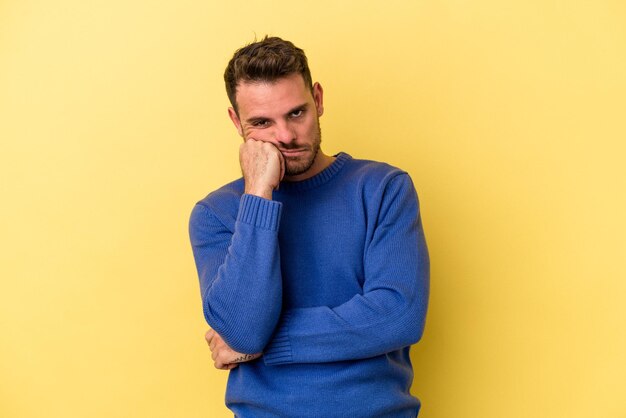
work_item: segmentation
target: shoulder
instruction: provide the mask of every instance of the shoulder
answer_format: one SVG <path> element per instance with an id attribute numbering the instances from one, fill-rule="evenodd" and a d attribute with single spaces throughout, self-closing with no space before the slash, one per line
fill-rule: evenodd
<path id="1" fill-rule="evenodd" d="M 237 215 L 240 199 L 243 194 L 244 186 L 243 179 L 240 178 L 221 187 L 211 192 L 203 198 L 196 202 L 192 211 L 190 220 L 192 224 L 200 220 L 208 218 L 212 218 L 227 227 L 234 225 Z"/>
<path id="2" fill-rule="evenodd" d="M 242 177 L 213 191 L 197 202 L 197 204 L 204 206 L 212 210 L 216 210 L 225 209 L 232 205 L 238 206 L 239 201 L 243 193 L 244 187 L 244 183 Z"/>
<path id="3" fill-rule="evenodd" d="M 419 212 L 419 199 L 411 177 L 407 171 L 387 163 L 377 161 L 360 159 L 351 159 L 347 166 L 346 175 L 350 177 L 349 181 L 355 188 L 357 199 L 363 206 L 368 219 L 379 219 L 393 213 L 392 217 L 401 213 L 408 217 L 415 217 Z"/>
<path id="4" fill-rule="evenodd" d="M 347 164 L 346 174 L 351 182 L 358 184 L 367 195 L 375 194 L 379 194 L 387 188 L 390 183 L 399 183 L 412 185 L 411 179 L 408 173 L 404 170 L 387 163 L 383 162 L 365 159 L 350 158 Z"/>

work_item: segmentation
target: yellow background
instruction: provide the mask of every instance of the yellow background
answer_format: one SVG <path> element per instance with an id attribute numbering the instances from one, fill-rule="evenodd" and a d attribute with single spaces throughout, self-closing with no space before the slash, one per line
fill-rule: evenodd
<path id="1" fill-rule="evenodd" d="M 196 274 L 186 232 L 191 206 L 209 191 L 238 176 L 238 137 L 227 116 L 222 73 L 234 49 L 267 33 L 291 39 L 308 53 L 314 78 L 325 86 L 325 114 L 321 120 L 325 151 L 387 161 L 409 171 L 419 192 L 432 265 L 432 295 L 425 336 L 413 350 L 415 377 L 413 392 L 423 401 L 423 418 L 626 417 L 626 316 L 625 219 L 626 7 L 622 0 L 408 1 L 250 1 L 0 0 L 0 416 L 10 418 L 53 417 L 228 417 L 223 401 L 226 373 L 213 369 L 203 335 L 205 329 Z"/>

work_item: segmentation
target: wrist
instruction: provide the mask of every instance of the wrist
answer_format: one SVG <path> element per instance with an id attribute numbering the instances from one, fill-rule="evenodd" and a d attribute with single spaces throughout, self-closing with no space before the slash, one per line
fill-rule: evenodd
<path id="1" fill-rule="evenodd" d="M 268 200 L 272 200 L 272 192 L 274 190 L 270 187 L 245 187 L 244 193 L 252 195 L 263 198 Z"/>

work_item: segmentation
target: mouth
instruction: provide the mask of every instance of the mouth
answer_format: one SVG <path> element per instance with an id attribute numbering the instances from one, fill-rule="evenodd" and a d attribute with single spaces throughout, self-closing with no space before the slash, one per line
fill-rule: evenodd
<path id="1" fill-rule="evenodd" d="M 280 152 L 282 153 L 284 157 L 293 157 L 301 155 L 307 151 L 306 149 L 300 149 L 298 150 L 281 150 Z"/>

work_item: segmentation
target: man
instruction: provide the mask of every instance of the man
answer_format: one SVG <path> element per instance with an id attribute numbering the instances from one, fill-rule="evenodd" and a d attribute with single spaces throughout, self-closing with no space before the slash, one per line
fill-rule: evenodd
<path id="1" fill-rule="evenodd" d="M 212 329 L 206 335 L 216 368 L 230 370 L 225 402 L 237 417 L 416 417 L 421 403 L 409 393 L 413 375 L 408 348 L 422 337 L 429 294 L 429 259 L 421 223 L 417 197 L 408 173 L 385 164 L 355 159 L 343 152 L 331 157 L 322 151 L 319 118 L 323 113 L 323 89 L 319 83 L 313 83 L 304 52 L 286 40 L 268 37 L 236 51 L 225 72 L 226 88 L 232 107 L 227 111 L 243 141 L 239 155 L 243 177 L 213 192 L 196 204 L 190 217 L 190 236 L 201 287 L 204 315 Z"/>

